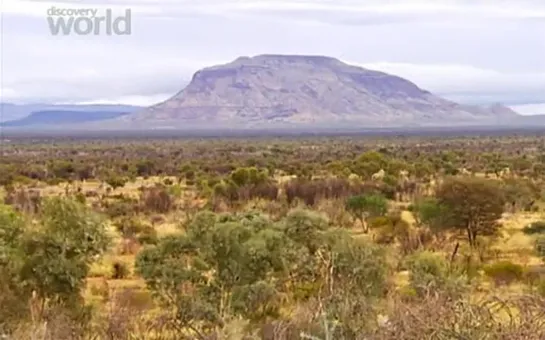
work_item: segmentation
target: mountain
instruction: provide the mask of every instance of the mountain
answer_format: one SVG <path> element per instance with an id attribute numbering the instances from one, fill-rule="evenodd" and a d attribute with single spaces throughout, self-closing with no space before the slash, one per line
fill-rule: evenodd
<path id="1" fill-rule="evenodd" d="M 31 113 L 33 109 L 29 109 L 29 105 L 19 105 L 8 103 L 0 103 L 0 123 L 11 120 L 19 119 L 24 117 Z"/>
<path id="2" fill-rule="evenodd" d="M 0 123 L 18 120 L 28 116 L 35 112 L 40 112 L 47 111 L 51 112 L 70 111 L 76 114 L 86 114 L 86 112 L 112 112 L 129 113 L 144 109 L 142 107 L 126 105 L 108 105 L 104 104 L 88 105 L 71 105 L 39 104 L 22 104 L 0 103 Z M 53 122 L 58 119 L 52 118 Z"/>
<path id="3" fill-rule="evenodd" d="M 496 125 L 515 120 L 520 116 L 512 110 L 499 104 L 488 107 L 482 107 L 459 104 L 439 97 L 400 77 L 347 64 L 333 58 L 320 56 L 274 55 L 262 55 L 254 57 L 241 57 L 230 63 L 203 69 L 195 73 L 190 83 L 185 88 L 168 100 L 143 110 L 116 119 L 122 126 L 183 128 L 194 127 L 224 128 L 304 126 L 329 127 L 381 127 L 476 125 Z"/>
<path id="4" fill-rule="evenodd" d="M 5 122 L 0 122 L 0 127 L 16 127 L 39 126 L 59 125 L 68 124 L 75 124 L 105 120 L 117 118 L 129 114 L 129 112 L 96 111 L 80 111 L 58 110 L 53 110 L 49 111 L 40 111 L 31 113 L 29 116 L 19 119 Z"/>

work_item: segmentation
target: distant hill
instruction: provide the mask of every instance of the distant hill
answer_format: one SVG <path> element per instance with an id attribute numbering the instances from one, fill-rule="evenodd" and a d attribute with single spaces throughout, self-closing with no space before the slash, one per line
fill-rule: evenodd
<path id="1" fill-rule="evenodd" d="M 287 126 L 352 127 L 394 127 L 476 125 L 496 125 L 515 120 L 520 116 L 512 110 L 499 104 L 488 107 L 482 107 L 459 104 L 439 97 L 398 76 L 346 64 L 334 58 L 319 56 L 262 55 L 254 57 L 241 57 L 228 64 L 206 68 L 195 73 L 189 85 L 171 98 L 154 106 L 122 117 L 112 121 L 112 125 L 148 128 L 159 127 L 174 129 L 196 127 L 209 128 L 280 127 Z"/>
<path id="2" fill-rule="evenodd" d="M 22 104 L 0 103 L 0 109 L 2 113 L 0 116 L 0 123 L 17 120 L 21 119 L 30 115 L 35 112 L 49 111 L 50 112 L 63 111 L 82 112 L 112 112 L 129 113 L 143 109 L 142 107 L 126 105 L 109 105 L 105 104 L 89 105 L 66 105 L 44 104 Z"/>
<path id="3" fill-rule="evenodd" d="M 54 110 L 50 111 L 40 111 L 31 113 L 29 116 L 19 119 L 0 123 L 0 126 L 5 127 L 17 127 L 40 126 L 58 125 L 69 124 L 74 124 L 90 122 L 112 119 L 120 117 L 128 114 L 128 112 L 93 111 L 85 111 Z"/>

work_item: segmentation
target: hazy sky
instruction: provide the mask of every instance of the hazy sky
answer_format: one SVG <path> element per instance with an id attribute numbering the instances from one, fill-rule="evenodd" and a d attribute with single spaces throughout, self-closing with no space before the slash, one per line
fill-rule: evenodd
<path id="1" fill-rule="evenodd" d="M 308 54 L 333 56 L 350 63 L 399 75 L 434 93 L 462 102 L 482 104 L 500 102 L 516 107 L 521 113 L 545 113 L 545 0 L 431 0 L 427 1 L 377 0 L 122 0 L 115 1 L 83 0 L 51 2 L 46 1 L 2 0 L 3 25 L 2 66 L 2 101 L 23 103 L 38 102 L 113 102 L 148 105 L 167 98 L 182 88 L 198 68 L 228 62 L 242 55 L 273 54 Z M 85 35 L 52 36 L 47 21 L 47 10 L 52 7 L 67 9 L 84 8 L 97 9 L 101 17 L 111 7 L 115 17 L 122 15 L 125 9 L 132 9 L 130 35 Z"/>

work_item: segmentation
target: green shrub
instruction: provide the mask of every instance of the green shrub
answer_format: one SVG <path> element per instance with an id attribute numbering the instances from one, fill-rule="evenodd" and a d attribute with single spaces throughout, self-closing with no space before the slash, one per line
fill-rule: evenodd
<path id="1" fill-rule="evenodd" d="M 413 287 L 407 286 L 408 287 L 404 287 L 399 290 L 398 293 L 400 297 L 403 301 L 416 301 L 417 297 L 418 299 L 418 294 L 416 290 Z"/>
<path id="2" fill-rule="evenodd" d="M 167 187 L 161 185 L 157 185 L 154 187 L 146 188 L 142 189 L 140 201 L 144 210 L 149 212 L 162 213 L 167 213 L 174 208 L 174 199 L 171 195 Z"/>
<path id="3" fill-rule="evenodd" d="M 115 218 L 125 216 L 129 216 L 133 214 L 138 211 L 138 202 L 133 199 L 124 197 L 124 198 L 110 202 L 105 202 L 104 207 L 105 213 L 111 218 Z"/>
<path id="4" fill-rule="evenodd" d="M 528 235 L 541 234 L 545 234 L 545 221 L 537 221 L 539 222 L 534 222 L 530 224 L 523 228 L 523 232 Z"/>
<path id="5" fill-rule="evenodd" d="M 524 276 L 524 268 L 520 265 L 513 263 L 509 261 L 502 261 L 486 266 L 484 269 L 485 274 L 489 277 L 494 280 L 497 285 L 508 285 L 514 282 L 522 280 Z"/>
<path id="6" fill-rule="evenodd" d="M 464 277 L 452 269 L 447 261 L 442 255 L 427 251 L 422 251 L 413 254 L 406 259 L 405 267 L 409 270 L 409 278 L 410 286 L 421 296 L 431 292 L 438 291 L 447 293 L 449 295 L 458 295 L 465 286 Z"/>
<path id="7" fill-rule="evenodd" d="M 79 192 L 77 193 L 76 193 L 74 197 L 76 201 L 77 201 L 82 204 L 86 204 L 86 198 L 85 194 L 84 194 L 80 192 Z"/>
<path id="8" fill-rule="evenodd" d="M 535 249 L 537 253 L 542 259 L 545 258 L 545 235 L 539 235 L 536 240 L 535 243 Z"/>
<path id="9" fill-rule="evenodd" d="M 146 225 L 136 217 L 125 217 L 119 221 L 114 224 L 117 230 L 122 236 L 124 238 L 133 238 L 145 231 L 149 226 Z"/>
<path id="10" fill-rule="evenodd" d="M 117 188 L 121 188 L 125 186 L 128 181 L 127 179 L 116 175 L 112 175 L 105 180 L 105 183 L 109 185 L 113 190 L 116 190 Z"/>
<path id="11" fill-rule="evenodd" d="M 158 240 L 158 237 L 157 232 L 155 228 L 151 226 L 145 226 L 138 235 L 137 238 L 138 242 L 142 245 L 150 244 L 149 245 L 157 244 Z"/>
<path id="12" fill-rule="evenodd" d="M 410 273 L 409 279 L 412 286 L 417 289 L 423 286 L 427 286 L 436 281 L 441 281 L 448 275 L 448 265 L 445 259 L 438 254 L 426 251 L 423 251 L 415 254 L 407 258 L 406 267 Z"/>

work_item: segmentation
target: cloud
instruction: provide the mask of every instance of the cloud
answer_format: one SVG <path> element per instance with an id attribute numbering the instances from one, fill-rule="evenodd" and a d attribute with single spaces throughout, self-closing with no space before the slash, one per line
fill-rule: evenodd
<path id="1" fill-rule="evenodd" d="M 114 1 L 98 0 L 75 0 L 53 1 L 31 0 L 8 0 L 3 11 L 10 13 L 41 15 L 52 6 L 60 8 L 83 8 L 87 7 L 123 9 L 128 7 L 136 11 L 146 13 L 151 15 L 155 14 L 176 16 L 185 13 L 197 13 L 203 15 L 219 15 L 224 16 L 239 15 L 287 17 L 296 20 L 307 19 L 327 22 L 331 21 L 337 23 L 343 22 L 342 17 L 347 16 L 346 23 L 353 23 L 354 18 L 370 16 L 377 19 L 382 18 L 387 21 L 393 18 L 400 20 L 442 20 L 446 18 L 467 19 L 471 17 L 488 18 L 519 18 L 526 19 L 545 18 L 545 4 L 540 1 L 505 1 L 438 1 L 434 0 L 414 1 L 393 0 L 389 1 L 369 0 L 365 1 L 345 0 L 231 0 L 121 0 Z"/>
<path id="2" fill-rule="evenodd" d="M 461 101 L 478 103 L 499 101 L 506 104 L 517 103 L 526 96 L 526 100 L 534 101 L 539 100 L 545 101 L 545 73 L 503 73 L 496 70 L 479 68 L 468 65 L 444 64 L 414 64 L 385 62 L 379 63 L 361 64 L 365 68 L 378 70 L 400 76 L 411 80 L 424 89 L 428 89 L 442 96 Z"/>
<path id="3" fill-rule="evenodd" d="M 101 63 L 95 62 L 91 67 L 82 67 L 75 62 L 65 64 L 60 73 L 58 69 L 53 69 L 36 74 L 36 70 L 27 70 L 29 72 L 6 75 L 4 83 L 10 91 L 4 95 L 5 101 L 28 102 L 32 101 L 63 102 L 79 102 L 84 101 L 107 100 L 111 101 L 147 97 L 153 98 L 166 93 L 172 94 L 187 84 L 187 76 L 206 62 L 204 61 L 197 62 L 189 60 L 161 58 L 157 56 L 150 56 L 149 61 L 143 62 L 142 60 L 129 63 L 122 57 L 115 60 L 102 58 Z"/>
<path id="4" fill-rule="evenodd" d="M 329 55 L 351 63 L 400 75 L 431 91 L 455 100 L 479 103 L 505 102 L 512 105 L 545 102 L 545 0 L 458 1 L 362 0 L 220 0 L 91 0 L 57 1 L 4 0 L 4 42 L 2 48 L 2 100 L 23 102 L 42 101 L 117 101 L 148 102 L 161 99 L 180 90 L 197 70 L 203 67 L 231 61 L 239 56 L 269 53 Z M 120 11 L 128 7 L 132 9 L 132 34 L 128 36 L 51 36 L 46 21 L 46 10 L 52 6 L 63 8 L 113 8 Z"/>
<path id="5" fill-rule="evenodd" d="M 24 101 L 33 100 L 38 92 L 40 101 L 49 99 L 59 102 L 75 101 L 112 103 L 114 102 L 144 105 L 164 100 L 173 95 L 185 86 L 195 71 L 204 67 L 229 61 L 218 61 L 171 59 L 157 57 L 149 57 L 150 62 L 129 64 L 120 59 L 113 65 L 110 58 L 103 65 L 92 68 L 81 68 L 76 64 L 66 65 L 64 73 L 58 74 L 54 71 L 37 77 L 29 74 L 25 77 L 18 78 L 9 83 L 11 93 L 6 93 L 5 97 Z M 507 104 L 517 104 L 526 102 L 545 101 L 545 74 L 511 74 L 464 65 L 435 65 L 396 63 L 353 63 L 368 69 L 378 70 L 403 77 L 412 81 L 424 89 L 453 100 L 470 103 L 488 103 L 501 102 Z M 43 84 L 56 83 L 60 85 L 43 88 Z M 117 69 L 115 73 L 108 71 L 113 68 Z"/>
<path id="6" fill-rule="evenodd" d="M 173 95 L 170 93 L 165 93 L 163 94 L 158 94 L 146 96 L 127 96 L 116 98 L 97 99 L 88 101 L 74 101 L 70 102 L 64 101 L 58 103 L 69 104 L 95 105 L 115 105 L 121 103 L 129 103 L 136 106 L 150 106 L 155 104 L 166 100 Z"/>
<path id="7" fill-rule="evenodd" d="M 545 115 L 545 102 L 541 103 L 534 104 L 516 105 L 512 105 L 511 108 L 517 112 L 524 115 L 537 115 L 535 114 Z"/>

